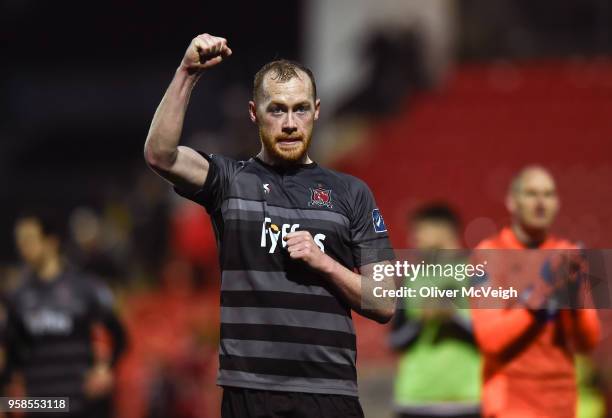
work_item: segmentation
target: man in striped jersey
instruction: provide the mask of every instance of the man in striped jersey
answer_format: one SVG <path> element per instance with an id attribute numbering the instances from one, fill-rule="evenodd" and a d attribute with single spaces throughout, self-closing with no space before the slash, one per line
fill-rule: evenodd
<path id="1" fill-rule="evenodd" d="M 0 386 L 8 383 L 16 371 L 22 374 L 25 385 L 25 395 L 32 397 L 69 397 L 69 413 L 32 411 L 26 415 L 36 417 L 99 418 L 112 416 L 111 394 L 114 383 L 114 367 L 126 348 L 126 338 L 123 326 L 115 311 L 113 294 L 106 286 L 68 263 L 63 256 L 60 243 L 61 232 L 54 219 L 46 214 L 25 215 L 18 219 L 15 226 L 15 238 L 18 251 L 26 267 L 22 281 L 7 300 L 6 349 L 6 366 L 0 375 Z M 101 325 L 112 339 L 112 351 L 108 360 L 96 355 L 92 334 L 93 329 Z"/>
<path id="2" fill-rule="evenodd" d="M 145 158 L 153 170 L 172 183 L 179 194 L 204 206 L 211 217 L 218 241 L 222 271 L 220 365 L 218 384 L 224 387 L 222 413 L 224 417 L 362 417 L 363 413 L 357 397 L 355 334 L 351 318 L 351 309 L 381 323 L 388 322 L 394 311 L 394 300 L 377 300 L 369 289 L 374 262 L 384 262 L 393 256 L 383 219 L 367 186 L 354 177 L 323 168 L 309 158 L 307 152 L 320 107 L 313 75 L 310 70 L 298 63 L 282 60 L 266 64 L 255 76 L 252 100 L 249 104 L 250 119 L 257 125 L 262 145 L 260 153 L 247 161 L 238 161 L 218 155 L 211 155 L 178 145 L 190 93 L 197 80 L 205 71 L 226 59 L 232 52 L 225 39 L 204 34 L 193 39 L 153 119 L 145 146 Z M 395 283 L 390 279 L 376 284 L 391 289 Z"/>

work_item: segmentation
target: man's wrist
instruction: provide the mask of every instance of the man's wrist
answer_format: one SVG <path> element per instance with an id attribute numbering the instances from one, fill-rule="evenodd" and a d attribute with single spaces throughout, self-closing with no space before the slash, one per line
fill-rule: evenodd
<path id="1" fill-rule="evenodd" d="M 104 371 L 111 370 L 112 367 L 111 366 L 110 362 L 106 361 L 97 361 L 94 365 L 93 369 L 96 371 Z"/>
<path id="2" fill-rule="evenodd" d="M 332 258 L 326 254 L 324 252 L 322 256 L 323 261 L 320 269 L 319 270 L 322 274 L 328 277 L 332 276 L 336 270 L 337 266 L 337 262 Z"/>
<path id="3" fill-rule="evenodd" d="M 202 74 L 202 70 L 196 70 L 188 67 L 181 62 L 179 66 L 176 71 L 176 75 L 183 77 L 188 81 L 193 82 L 191 83 L 195 84 Z"/>

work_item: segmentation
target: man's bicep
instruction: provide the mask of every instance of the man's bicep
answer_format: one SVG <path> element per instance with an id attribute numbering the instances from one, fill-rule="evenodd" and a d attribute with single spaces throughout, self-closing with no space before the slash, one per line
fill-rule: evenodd
<path id="1" fill-rule="evenodd" d="M 186 192 L 194 192 L 201 189 L 206 180 L 209 170 L 210 165 L 206 158 L 198 152 L 191 148 L 184 146 L 178 146 L 176 159 L 172 165 L 166 169 L 153 168 L 156 172 L 179 189 Z"/>
<path id="2" fill-rule="evenodd" d="M 202 152 L 190 150 L 197 153 L 207 161 L 207 169 L 205 175 L 196 180 L 201 182 L 196 187 L 188 186 L 188 189 L 179 186 L 175 186 L 175 190 L 179 195 L 192 201 L 204 207 L 210 215 L 220 209 L 222 202 L 232 183 L 234 177 L 238 170 L 243 166 L 242 162 L 216 154 L 206 154 Z"/>

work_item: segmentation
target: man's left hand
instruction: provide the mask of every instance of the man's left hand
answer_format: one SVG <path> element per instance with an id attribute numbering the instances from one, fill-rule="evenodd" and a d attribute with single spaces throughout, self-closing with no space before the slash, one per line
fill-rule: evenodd
<path id="1" fill-rule="evenodd" d="M 106 364 L 98 364 L 91 369 L 86 376 L 84 390 L 87 397 L 91 399 L 99 398 L 106 395 L 111 392 L 114 381 L 112 370 Z"/>
<path id="2" fill-rule="evenodd" d="M 327 272 L 331 267 L 331 260 L 316 244 L 310 232 L 306 231 L 296 231 L 286 235 L 284 239 L 285 239 L 289 256 L 293 259 L 302 261 L 315 270 L 322 272 Z"/>

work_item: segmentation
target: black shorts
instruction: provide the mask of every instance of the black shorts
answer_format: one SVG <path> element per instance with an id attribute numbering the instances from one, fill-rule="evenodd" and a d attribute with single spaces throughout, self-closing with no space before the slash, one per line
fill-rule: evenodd
<path id="1" fill-rule="evenodd" d="M 259 390 L 231 387 L 224 387 L 221 409 L 221 418 L 349 418 L 364 418 L 363 411 L 357 397 L 348 396 L 274 391 Z"/>

